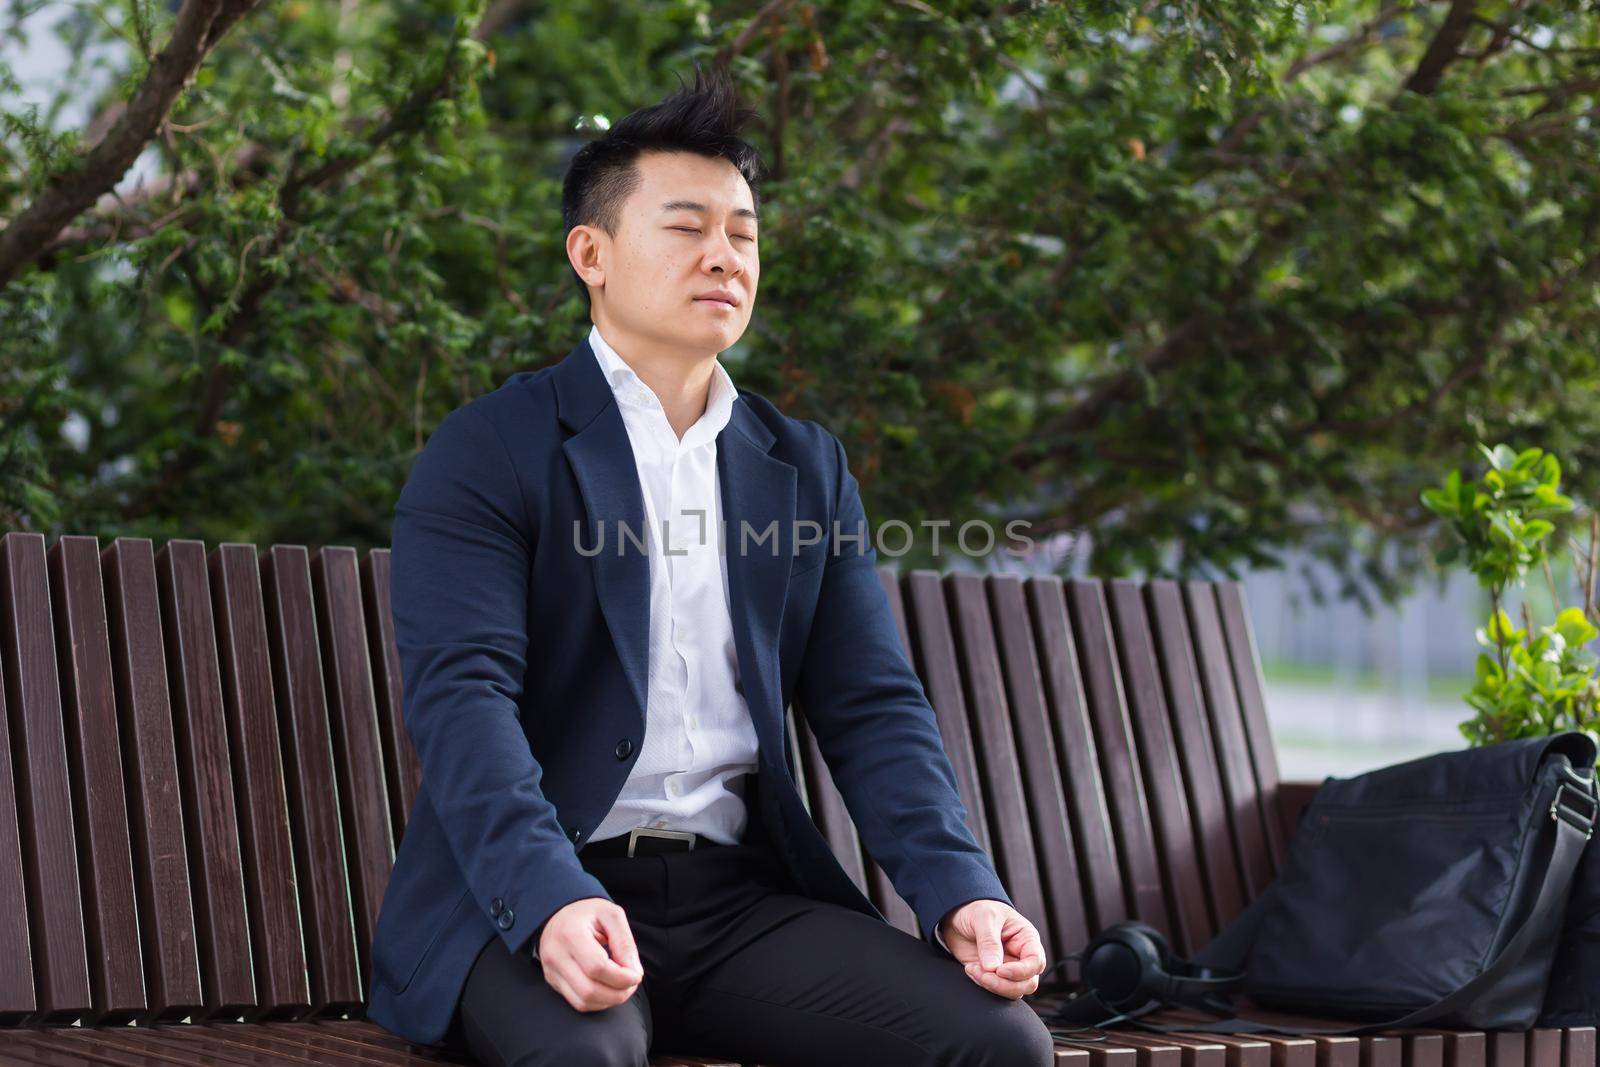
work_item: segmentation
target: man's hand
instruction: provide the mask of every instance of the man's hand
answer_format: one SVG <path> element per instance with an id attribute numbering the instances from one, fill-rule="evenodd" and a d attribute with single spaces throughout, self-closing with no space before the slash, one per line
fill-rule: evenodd
<path id="1" fill-rule="evenodd" d="M 544 925 L 538 941 L 538 956 L 546 981 L 578 1012 L 598 1011 L 625 1002 L 633 994 L 644 974 L 623 908 L 603 897 L 590 897 L 571 902 L 552 914 Z"/>
<path id="2" fill-rule="evenodd" d="M 1040 935 L 1032 924 L 1012 907 L 998 900 L 982 899 L 971 901 L 954 910 L 939 922 L 938 931 L 952 955 L 965 965 L 967 975 L 977 984 L 1001 996 L 1017 999 L 1035 992 L 1046 963 Z"/>

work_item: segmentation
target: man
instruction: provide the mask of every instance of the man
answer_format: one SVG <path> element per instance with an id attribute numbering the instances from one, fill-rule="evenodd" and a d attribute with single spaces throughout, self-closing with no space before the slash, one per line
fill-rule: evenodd
<path id="1" fill-rule="evenodd" d="M 563 193 L 568 259 L 592 313 L 590 335 L 554 367 L 519 374 L 444 418 L 415 462 L 397 506 L 392 541 L 392 606 L 403 675 L 405 720 L 423 775 L 375 930 L 369 1017 L 408 1040 L 463 1048 L 488 1064 L 644 1065 L 649 1052 L 698 1053 L 760 1064 L 1044 1064 L 1053 1057 L 1048 1029 L 1021 997 L 1036 990 L 1046 960 L 1037 930 L 1013 908 L 988 858 L 972 838 L 930 706 L 901 646 L 879 581 L 859 494 L 840 443 L 817 423 L 787 418 L 762 396 L 736 389 L 716 357 L 745 332 L 758 294 L 758 157 L 738 132 L 747 115 L 724 76 L 696 74 L 695 86 L 624 119 L 573 158 Z M 838 865 L 798 798 L 782 716 L 792 698 L 809 725 L 868 849 L 916 912 L 927 941 L 892 928 Z"/>

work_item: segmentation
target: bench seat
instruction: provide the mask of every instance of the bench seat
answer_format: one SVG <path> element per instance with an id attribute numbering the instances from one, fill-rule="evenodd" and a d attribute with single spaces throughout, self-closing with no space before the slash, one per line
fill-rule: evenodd
<path id="1" fill-rule="evenodd" d="M 396 1037 L 363 1018 L 371 932 L 421 775 L 401 719 L 401 682 L 390 615 L 388 550 L 240 544 L 67 536 L 0 535 L 0 962 L 0 1065 L 467 1062 Z M 1055 961 L 1083 948 L 1094 932 L 1131 917 L 1156 925 L 1183 955 L 1200 948 L 1272 879 L 1314 784 L 1280 782 L 1265 713 L 1260 667 L 1238 584 L 892 572 L 879 574 L 904 645 L 932 702 L 972 829 Z M 1083 1067 L 1596 1067 L 1594 1028 L 1505 1033 L 1417 1031 L 1370 1037 L 1182 1036 L 1116 1031 L 1097 1041 L 1058 1040 L 1057 1061 Z M 796 787 L 844 868 L 895 926 L 918 936 L 917 919 L 862 846 L 799 706 L 786 721 Z M 1047 1014 L 1076 980 L 1075 966 L 1028 1001 Z M 722 1060 L 654 1056 L 653 1067 L 721 1064 Z"/>

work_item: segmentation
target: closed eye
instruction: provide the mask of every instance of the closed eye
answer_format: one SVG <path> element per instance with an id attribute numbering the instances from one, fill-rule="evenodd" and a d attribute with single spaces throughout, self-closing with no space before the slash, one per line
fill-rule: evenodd
<path id="1" fill-rule="evenodd" d="M 670 228 L 682 232 L 697 233 L 701 232 L 698 229 L 685 227 L 672 227 Z M 753 242 L 755 238 L 748 235 L 733 235 L 742 239 Z"/>

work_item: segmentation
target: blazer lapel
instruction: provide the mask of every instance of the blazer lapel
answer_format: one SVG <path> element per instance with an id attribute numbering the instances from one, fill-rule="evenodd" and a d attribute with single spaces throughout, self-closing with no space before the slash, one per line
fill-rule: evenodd
<path id="1" fill-rule="evenodd" d="M 626 426 L 599 364 L 585 337 L 553 371 L 559 420 L 575 432 L 562 446 L 577 480 L 588 520 L 578 538 L 586 554 L 603 542 L 603 548 L 589 557 L 599 602 L 643 725 L 646 707 L 649 640 L 650 573 L 648 552 L 638 545 L 649 537 L 642 490 Z M 561 537 L 572 536 L 568 531 L 558 531 Z"/>
<path id="2" fill-rule="evenodd" d="M 739 682 L 763 750 L 780 765 L 783 761 L 781 690 L 778 657 L 780 630 L 792 561 L 797 477 L 797 468 L 768 454 L 775 438 L 741 395 L 735 399 L 729 422 L 717 438 L 731 617 L 740 672 Z M 626 427 L 601 368 L 585 337 L 553 370 L 558 418 L 573 434 L 562 446 L 578 482 L 588 521 L 580 542 L 590 552 L 604 533 L 604 550 L 590 557 L 599 602 L 643 723 L 647 704 L 650 576 L 648 555 L 631 540 L 617 541 L 624 525 L 641 541 L 648 536 L 642 489 Z"/>
<path id="3" fill-rule="evenodd" d="M 756 416 L 741 393 L 734 403 L 729 424 L 718 436 L 718 458 L 732 622 L 740 671 L 740 686 L 763 748 L 776 765 L 784 764 L 782 696 L 778 658 L 780 633 L 792 560 L 797 478 L 797 468 L 768 454 L 775 436 Z"/>

